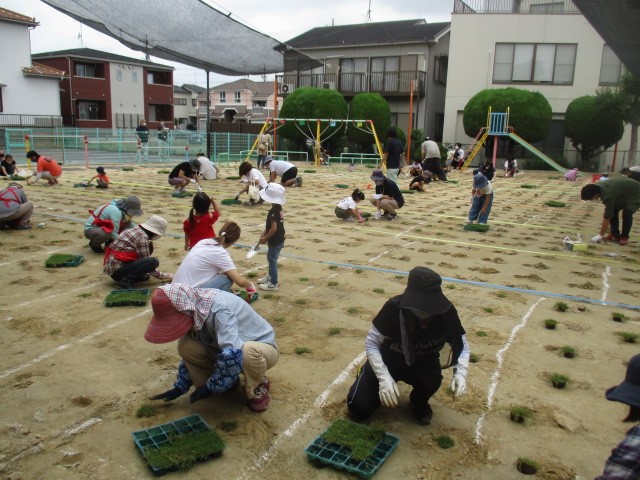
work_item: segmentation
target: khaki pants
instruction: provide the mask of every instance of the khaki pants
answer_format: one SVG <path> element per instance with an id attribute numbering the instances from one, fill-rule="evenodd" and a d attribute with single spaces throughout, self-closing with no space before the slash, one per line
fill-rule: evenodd
<path id="1" fill-rule="evenodd" d="M 273 346 L 260 342 L 248 341 L 243 344 L 243 359 L 242 372 L 245 378 L 245 391 L 248 399 L 255 398 L 254 389 L 264 381 L 266 371 L 270 369 L 277 363 L 279 355 L 277 350 Z M 215 370 L 215 358 L 199 340 L 194 339 L 189 332 L 178 341 L 178 353 L 184 361 L 193 383 L 196 388 L 206 383 Z"/>
<path id="2" fill-rule="evenodd" d="M 0 223 L 11 222 L 15 222 L 16 226 L 20 226 L 25 225 L 29 223 L 34 208 L 34 204 L 29 201 L 20 205 L 18 210 L 4 217 L 0 217 Z"/>

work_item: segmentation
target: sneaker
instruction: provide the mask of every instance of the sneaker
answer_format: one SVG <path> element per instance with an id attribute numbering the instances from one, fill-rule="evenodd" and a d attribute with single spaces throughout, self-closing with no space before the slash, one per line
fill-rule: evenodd
<path id="1" fill-rule="evenodd" d="M 627 237 L 620 237 L 619 241 L 619 245 L 624 246 L 628 245 L 629 241 L 629 238 Z"/>
<path id="2" fill-rule="evenodd" d="M 89 245 L 90 247 L 93 252 L 98 254 L 102 254 L 104 253 L 104 249 L 100 246 L 94 246 L 90 244 Z"/>
<path id="3" fill-rule="evenodd" d="M 412 402 L 410 402 L 410 406 L 414 420 L 417 423 L 421 425 L 429 425 L 432 421 L 433 416 L 433 412 L 429 404 L 425 402 L 424 404 L 420 405 L 416 405 Z"/>
<path id="4" fill-rule="evenodd" d="M 182 193 L 178 190 L 174 190 L 171 195 L 173 197 L 181 198 L 182 197 Z"/>
<path id="5" fill-rule="evenodd" d="M 297 187 L 301 187 L 302 185 L 302 177 L 298 177 L 295 179 L 295 183 Z"/>
<path id="6" fill-rule="evenodd" d="M 268 275 L 265 276 L 257 280 L 257 283 L 260 285 L 269 283 L 270 279 L 270 276 Z"/>
<path id="7" fill-rule="evenodd" d="M 606 241 L 618 243 L 620 242 L 620 237 L 617 235 L 611 234 L 611 233 L 604 237 L 604 238 Z"/>
<path id="8" fill-rule="evenodd" d="M 260 413 L 265 411 L 269 408 L 270 398 L 269 390 L 265 384 L 261 382 L 254 390 L 254 398 L 249 399 L 249 408 L 252 412 L 256 413 Z"/>
<path id="9" fill-rule="evenodd" d="M 350 216 L 351 217 L 344 218 L 343 221 L 350 222 L 354 222 L 354 218 Z"/>
<path id="10" fill-rule="evenodd" d="M 473 223 L 473 221 L 468 219 L 464 221 L 464 225 L 468 225 Z"/>
<path id="11" fill-rule="evenodd" d="M 379 220 L 380 220 L 382 216 L 380 211 L 379 213 L 379 211 L 374 214 L 374 219 Z"/>
<path id="12" fill-rule="evenodd" d="M 386 216 L 386 219 L 390 221 L 396 219 L 397 215 L 396 213 L 391 214 L 391 213 Z"/>
<path id="13" fill-rule="evenodd" d="M 279 289 L 278 285 L 274 285 L 270 280 L 268 283 L 263 284 L 259 284 L 259 288 L 263 290 L 272 291 L 276 291 Z"/>

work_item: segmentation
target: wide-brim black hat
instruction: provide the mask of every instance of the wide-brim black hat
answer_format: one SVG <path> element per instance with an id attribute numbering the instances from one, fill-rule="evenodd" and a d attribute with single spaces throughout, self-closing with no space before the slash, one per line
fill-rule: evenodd
<path id="1" fill-rule="evenodd" d="M 415 309 L 430 314 L 440 314 L 446 312 L 452 305 L 443 293 L 441 288 L 442 280 L 441 276 L 432 270 L 426 267 L 415 267 L 410 271 L 407 286 L 402 296 L 400 303 L 401 308 Z"/>
<path id="2" fill-rule="evenodd" d="M 625 378 L 623 382 L 617 386 L 609 388 L 604 395 L 608 400 L 620 402 L 636 408 L 640 408 L 640 354 L 636 354 L 629 362 Z"/>

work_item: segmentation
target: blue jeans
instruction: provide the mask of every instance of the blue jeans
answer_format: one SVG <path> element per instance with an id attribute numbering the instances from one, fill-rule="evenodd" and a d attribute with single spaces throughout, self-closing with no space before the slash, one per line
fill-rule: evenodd
<path id="1" fill-rule="evenodd" d="M 205 283 L 199 288 L 214 288 L 225 291 L 229 292 L 231 288 L 232 283 L 231 279 L 227 276 L 223 274 L 217 274 Z"/>
<path id="2" fill-rule="evenodd" d="M 269 245 L 267 254 L 268 268 L 269 273 L 270 281 L 273 285 L 278 285 L 278 276 L 277 261 L 281 251 L 284 246 L 284 242 L 275 246 Z"/>
<path id="3" fill-rule="evenodd" d="M 481 224 L 486 224 L 488 220 L 490 213 L 492 205 L 493 197 L 493 193 L 492 193 L 489 200 L 488 199 L 489 203 L 484 214 L 481 214 L 480 212 L 486 200 L 486 194 L 479 197 L 474 196 L 472 204 L 469 213 L 468 217 L 469 221 L 473 221 L 477 220 Z"/>

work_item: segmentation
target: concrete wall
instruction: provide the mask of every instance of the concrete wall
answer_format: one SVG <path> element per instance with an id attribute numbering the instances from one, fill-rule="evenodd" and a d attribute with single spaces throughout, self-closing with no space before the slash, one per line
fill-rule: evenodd
<path id="1" fill-rule="evenodd" d="M 30 32 L 26 26 L 0 21 L 0 57 L 1 61 L 0 76 L 0 84 L 7 85 L 2 87 L 3 113 L 8 114 L 43 115 L 60 115 L 59 79 L 44 77 L 25 77 L 22 70 L 23 67 L 31 67 Z"/>
<path id="2" fill-rule="evenodd" d="M 108 63 L 110 82 L 110 91 L 112 115 L 112 125 L 118 129 L 117 117 L 123 118 L 124 124 L 122 128 L 136 128 L 138 125 L 137 120 L 138 116 L 145 118 L 144 86 L 145 80 L 143 67 L 118 63 Z M 134 72 L 137 77 L 137 81 L 133 82 Z M 119 71 L 121 80 L 118 80 L 118 73 Z"/>

